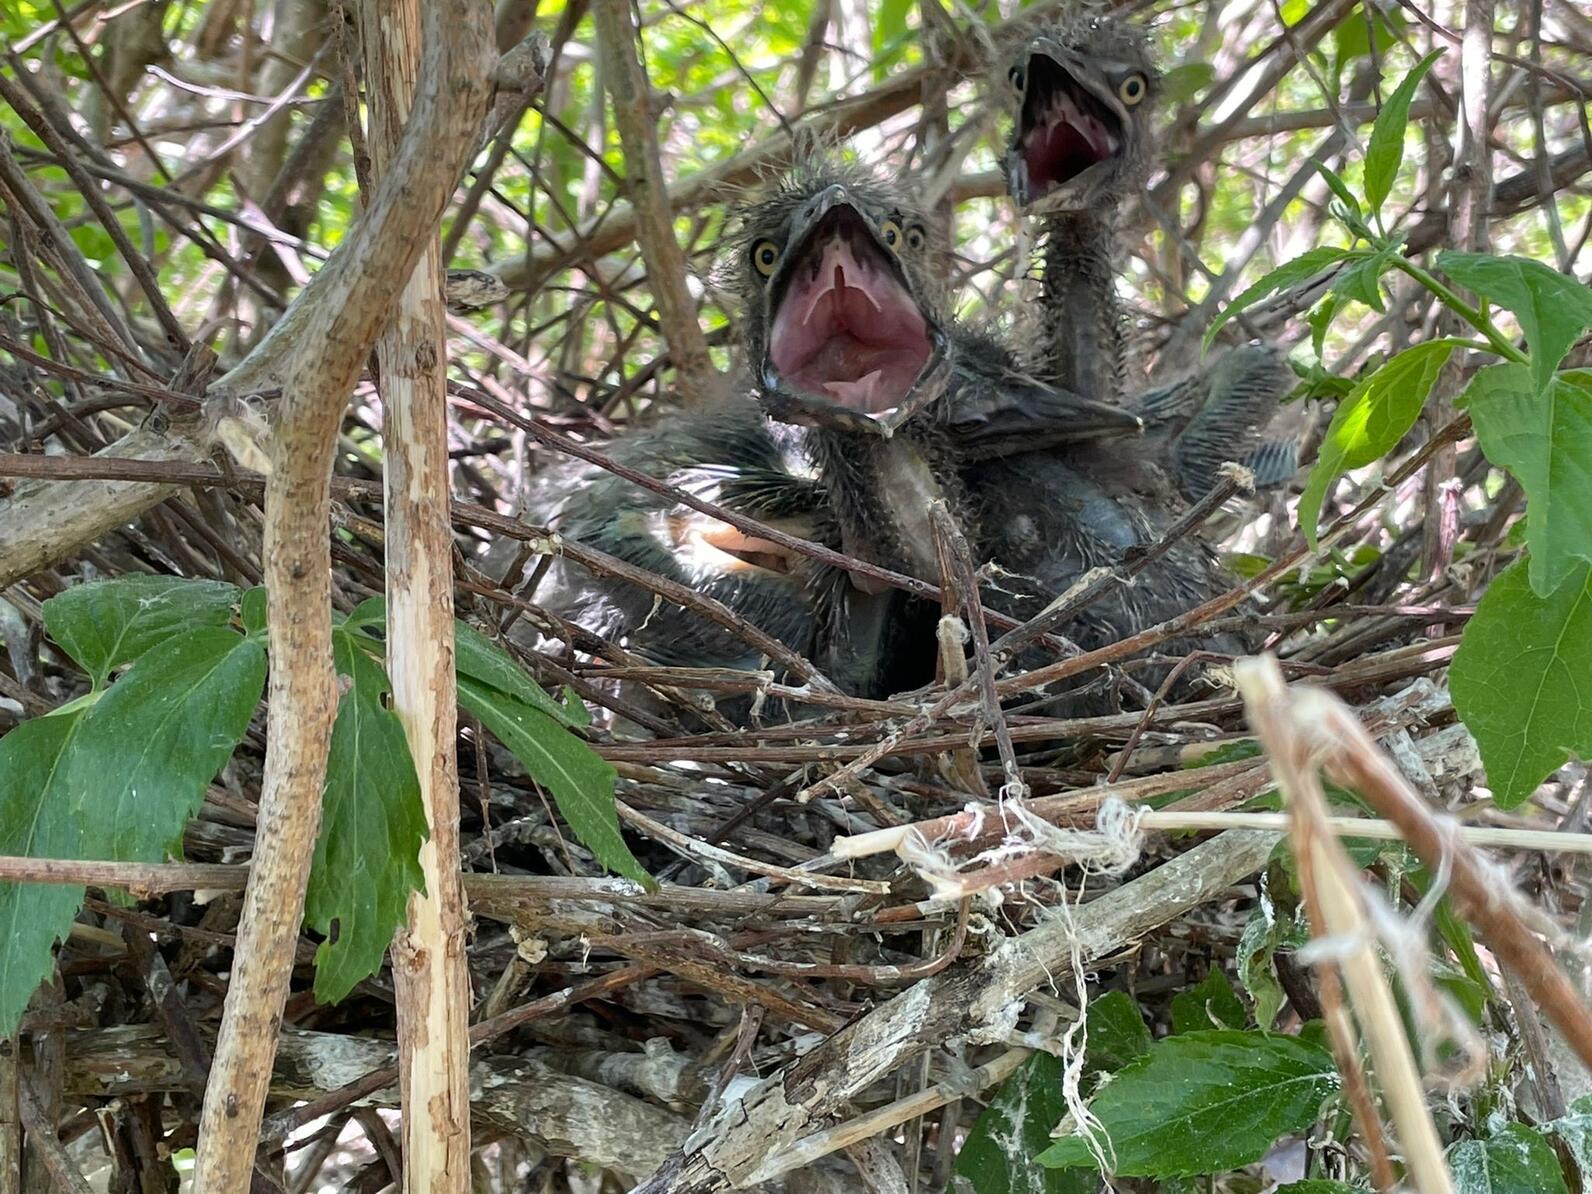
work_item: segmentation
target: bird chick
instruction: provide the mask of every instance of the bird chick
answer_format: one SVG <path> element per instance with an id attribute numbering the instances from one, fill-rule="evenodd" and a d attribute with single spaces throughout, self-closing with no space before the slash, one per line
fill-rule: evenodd
<path id="1" fill-rule="evenodd" d="M 1034 382 L 998 342 L 959 326 L 947 316 L 945 285 L 936 275 L 927 222 L 899 190 L 856 169 L 816 160 L 799 167 L 776 189 L 743 212 L 736 278 L 745 310 L 743 338 L 761 402 L 773 418 L 807 428 L 806 443 L 843 551 L 857 558 L 937 582 L 940 556 L 929 512 L 938 502 L 974 539 L 978 496 L 969 490 L 968 473 L 981 461 L 1040 445 L 1138 433 L 1140 421 L 1117 408 Z M 864 693 L 914 686 L 929 677 L 891 666 L 904 654 L 885 645 L 916 637 L 926 645 L 915 656 L 928 668 L 934 611 L 855 575 L 824 601 L 819 630 L 833 668 L 844 663 Z"/>
<path id="2" fill-rule="evenodd" d="M 1043 226 L 1040 314 L 1042 347 L 1034 371 L 1044 380 L 1092 398 L 1122 400 L 1126 342 L 1125 317 L 1115 287 L 1116 212 L 1122 200 L 1142 186 L 1155 162 L 1153 120 L 1160 82 L 1143 32 L 1122 19 L 1087 13 L 1034 35 L 1022 48 L 1007 71 L 1014 112 L 1013 133 L 1004 158 L 1008 192 L 1023 210 L 1040 218 Z M 1261 444 L 1262 431 L 1295 381 L 1282 352 L 1270 346 L 1247 346 L 1225 354 L 1216 364 L 1177 382 L 1127 399 L 1124 405 L 1145 418 L 1151 441 L 1146 447 L 1184 498 L 1193 501 L 1211 488 L 1221 463 L 1236 459 L 1252 467 L 1259 485 L 1283 483 L 1293 475 L 1293 444 Z"/>
<path id="3" fill-rule="evenodd" d="M 849 553 L 933 580 L 939 568 L 926 513 L 930 501 L 944 501 L 955 513 L 967 505 L 961 470 L 971 462 L 1038 445 L 1138 433 L 1141 424 L 1118 408 L 1028 379 L 997 342 L 958 326 L 948 317 L 945 285 L 936 275 L 926 219 L 898 190 L 853 167 L 817 160 L 800 165 L 779 187 L 743 212 L 737 280 L 744 306 L 743 342 L 755 374 L 759 400 L 774 419 L 810 428 L 807 441 Z"/>

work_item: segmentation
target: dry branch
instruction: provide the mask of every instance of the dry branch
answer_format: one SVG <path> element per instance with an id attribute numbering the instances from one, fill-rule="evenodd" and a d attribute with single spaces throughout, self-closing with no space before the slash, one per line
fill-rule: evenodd
<path id="1" fill-rule="evenodd" d="M 453 584 L 447 404 L 447 343 L 440 239 L 432 234 L 398 297 L 391 320 L 376 342 L 383 410 L 388 669 L 393 703 L 415 764 L 428 834 L 418 856 L 424 887 L 409 898 L 407 922 L 391 945 L 401 1066 L 404 1178 L 406 1189 L 465 1194 L 469 1187 L 470 1111 L 468 1024 L 470 985 L 465 954 L 467 921 L 459 867 L 459 798 L 453 629 Z M 362 4 L 359 22 L 367 87 L 372 178 L 379 186 L 390 170 L 412 105 L 422 44 L 419 0 Z"/>
<path id="2" fill-rule="evenodd" d="M 633 24 L 631 0 L 594 0 L 593 7 L 602 75 L 613 102 L 613 111 L 626 162 L 625 186 L 636 218 L 636 233 L 647 268 L 648 282 L 659 316 L 660 329 L 681 384 L 684 405 L 705 406 L 725 393 L 725 379 L 714 367 L 699 323 L 695 302 L 687 287 L 687 262 L 675 237 L 665 177 L 659 154 L 652 92 L 639 51 L 639 32 Z"/>
<path id="3" fill-rule="evenodd" d="M 432 239 L 486 110 L 491 59 L 490 26 L 479 5 L 462 0 L 442 0 L 427 7 L 420 89 L 397 152 L 364 217 L 295 306 L 314 315 L 292 340 L 273 335 L 284 376 L 267 489 L 265 557 L 271 655 L 267 757 L 254 860 L 220 1035 L 205 1100 L 195 1175 L 197 1188 L 223 1194 L 247 1188 L 282 1008 L 291 975 L 281 962 L 298 935 L 337 696 L 331 649 L 331 569 L 326 531 L 333 450 L 349 393 L 390 310 L 389 304 Z"/>
<path id="4" fill-rule="evenodd" d="M 1334 964 L 1340 969 L 1368 1044 L 1374 1070 L 1393 1119 L 1411 1178 L 1420 1194 L 1451 1194 L 1453 1186 L 1402 1020 L 1378 956 L 1348 854 L 1332 836 L 1325 813 L 1326 797 L 1313 764 L 1312 744 L 1300 731 L 1300 716 L 1292 704 L 1274 658 L 1240 660 L 1235 669 L 1251 722 L 1267 751 L 1290 809 L 1290 844 L 1299 868 L 1300 884 L 1315 937 L 1343 942 Z M 1358 1051 L 1346 1038 L 1341 1019 L 1332 1023 L 1334 1051 L 1352 1090 L 1359 1071 Z M 1381 1140 L 1372 1109 L 1357 1102 L 1354 1109 L 1363 1134 L 1371 1143 Z M 1377 749 L 1367 736 L 1364 748 Z"/>
<path id="5" fill-rule="evenodd" d="M 1009 1003 L 1021 1000 L 1039 985 L 1064 980 L 1073 974 L 1074 947 L 1084 965 L 1115 953 L 1145 933 L 1222 894 L 1232 884 L 1261 868 L 1276 842 L 1277 835 L 1239 831 L 1221 835 L 1074 912 L 1071 926 L 1060 919 L 1003 942 L 992 954 L 914 986 L 841 1030 L 799 1061 L 759 1083 L 693 1135 L 682 1151 L 636 1190 L 636 1194 L 700 1194 L 757 1183 L 780 1171 L 778 1155 L 824 1125 L 823 1121 L 876 1080 L 929 1049 L 993 1021 Z"/>
<path id="6" fill-rule="evenodd" d="M 555 1154 L 633 1173 L 659 1163 L 685 1136 L 688 1126 L 682 1117 L 595 1082 L 557 1072 L 534 1060 L 481 1055 L 472 1062 L 469 1077 L 478 1094 L 470 1113 L 482 1135 L 516 1134 Z M 91 1098 L 112 1098 L 185 1089 L 181 1064 L 157 1028 L 133 1025 L 72 1035 L 65 1088 L 74 1095 Z M 390 1043 L 367 1038 L 286 1028 L 267 1077 L 270 1097 L 313 1102 L 370 1073 L 396 1071 L 396 1051 Z M 400 1100 L 392 1078 L 364 1097 L 369 1106 L 396 1107 Z"/>

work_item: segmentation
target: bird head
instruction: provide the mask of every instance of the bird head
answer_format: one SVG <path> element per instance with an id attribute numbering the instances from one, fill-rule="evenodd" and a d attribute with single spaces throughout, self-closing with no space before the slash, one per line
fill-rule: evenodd
<path id="1" fill-rule="evenodd" d="M 1067 26 L 1049 29 L 1031 38 L 1010 65 L 1007 76 L 1016 112 L 1015 127 L 1004 160 L 1008 191 L 1023 209 L 1039 212 L 1082 211 L 1112 205 L 1142 181 L 1150 160 L 1151 117 L 1158 81 L 1143 34 L 1131 25 L 1113 18 L 1090 16 Z"/>
<path id="2" fill-rule="evenodd" d="M 735 274 L 746 304 L 745 342 L 762 405 L 773 418 L 790 423 L 888 435 L 940 395 L 948 373 L 947 337 L 930 268 L 932 252 L 926 220 L 891 188 L 852 169 L 809 165 L 793 173 L 781 187 L 744 211 Z"/>

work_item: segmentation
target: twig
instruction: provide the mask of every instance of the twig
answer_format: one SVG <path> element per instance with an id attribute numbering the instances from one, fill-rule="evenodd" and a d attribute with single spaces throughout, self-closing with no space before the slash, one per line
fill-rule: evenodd
<path id="1" fill-rule="evenodd" d="M 886 881 L 843 878 L 779 866 L 748 858 L 681 833 L 637 811 L 620 801 L 616 803 L 620 818 L 650 836 L 676 849 L 688 857 L 705 858 L 720 864 L 800 885 L 825 890 L 888 895 L 891 885 Z"/>
<path id="2" fill-rule="evenodd" d="M 1381 965 L 1346 851 L 1326 833 L 1325 796 L 1313 762 L 1322 744 L 1304 733 L 1304 688 L 1289 694 L 1272 657 L 1241 660 L 1235 670 L 1251 721 L 1266 748 L 1290 807 L 1290 844 L 1300 868 L 1314 936 L 1342 942 L 1335 961 L 1348 988 L 1371 1053 L 1373 1065 L 1397 1130 L 1409 1173 L 1420 1194 L 1451 1194 L 1453 1185 L 1431 1117 L 1401 1017 Z M 1350 717 L 1365 751 L 1376 752 L 1375 744 L 1361 731 L 1358 720 Z M 1377 1132 L 1363 1121 L 1362 1128 L 1372 1140 Z M 1339 1062 L 1358 1065 L 1353 1052 Z"/>
<path id="3" fill-rule="evenodd" d="M 627 188 L 635 216 L 637 234 L 659 320 L 660 329 L 682 384 L 682 401 L 688 406 L 703 406 L 723 395 L 726 380 L 713 366 L 686 280 L 686 260 L 676 240 L 666 184 L 659 153 L 652 92 L 639 53 L 639 39 L 632 20 L 630 0 L 593 0 L 592 6 L 602 78 L 612 98 L 614 119 L 625 155 Z"/>
<path id="4" fill-rule="evenodd" d="M 939 1083 L 880 1107 L 868 1113 L 802 1139 L 775 1155 L 767 1164 L 768 1179 L 772 1180 L 794 1169 L 814 1164 L 820 1159 L 854 1143 L 872 1138 L 957 1099 L 973 1095 L 1002 1081 L 1023 1064 L 1032 1053 L 1026 1049 L 1011 1049 L 994 1060 L 953 1079 Z"/>
<path id="5" fill-rule="evenodd" d="M 964 610 L 974 647 L 974 668 L 982 702 L 981 717 L 992 727 L 1005 779 L 1001 792 L 1002 797 L 1021 799 L 1027 796 L 1028 790 L 1017 761 L 1010 730 L 996 693 L 994 664 L 988 633 L 977 596 L 978 588 L 972 553 L 965 537 L 952 518 L 944 501 L 936 500 L 929 509 L 930 523 L 935 532 L 935 546 L 947 575 L 954 579 L 964 596 Z"/>
<path id="6" fill-rule="evenodd" d="M 333 451 L 348 395 L 388 313 L 386 301 L 412 273 L 423 248 L 432 238 L 487 106 L 491 26 L 479 6 L 462 0 L 441 0 L 427 7 L 421 87 L 397 152 L 364 217 L 299 300 L 249 359 L 285 366 L 263 349 L 274 340 L 276 353 L 291 345 L 266 497 L 265 569 L 272 655 L 267 751 L 255 854 L 215 1059 L 206 1093 L 194 1177 L 196 1187 L 220 1194 L 246 1189 L 269 1080 L 277 1023 L 291 975 L 281 962 L 299 931 L 336 700 L 330 624 L 329 487 Z"/>
<path id="7" fill-rule="evenodd" d="M 1481 930 L 1493 952 L 1519 979 L 1585 1064 L 1592 1069 L 1592 1014 L 1552 955 L 1522 919 L 1513 902 L 1511 885 L 1500 881 L 1451 824 L 1440 821 L 1399 772 L 1371 742 L 1356 719 L 1336 697 L 1317 688 L 1294 688 L 1292 706 L 1296 729 L 1332 778 L 1357 790 L 1373 808 L 1394 825 L 1433 874 L 1447 873 L 1455 907 Z"/>
<path id="8" fill-rule="evenodd" d="M 635 1189 L 635 1194 L 701 1194 L 766 1181 L 765 1167 L 779 1168 L 774 1160 L 878 1078 L 931 1047 L 997 1017 L 1003 1008 L 1043 983 L 1070 977 L 1076 959 L 1086 966 L 1205 901 L 1264 864 L 1276 841 L 1275 835 L 1241 832 L 1221 835 L 1077 910 L 1070 924 L 1055 921 L 1033 929 L 977 961 L 959 965 L 904 992 L 850 1024 L 795 1063 L 766 1078 L 718 1115 L 661 1169 Z"/>
<path id="9" fill-rule="evenodd" d="M 19 1071 L 17 1087 L 18 1112 L 34 1154 L 41 1160 L 56 1190 L 63 1194 L 94 1194 L 93 1189 L 62 1145 L 55 1125 L 49 1119 L 27 1076 Z"/>

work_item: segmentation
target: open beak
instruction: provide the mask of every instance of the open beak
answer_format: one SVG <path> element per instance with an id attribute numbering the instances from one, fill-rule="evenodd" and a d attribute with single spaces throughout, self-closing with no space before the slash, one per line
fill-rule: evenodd
<path id="1" fill-rule="evenodd" d="M 785 257 L 766 289 L 767 346 L 760 370 L 764 403 L 771 415 L 784 421 L 865 431 L 888 436 L 944 388 L 946 336 L 928 309 L 915 297 L 898 260 L 842 184 L 834 184 L 813 198 L 799 215 Z"/>
<path id="2" fill-rule="evenodd" d="M 1128 116 L 1125 108 L 1091 65 L 1052 39 L 1041 37 L 1030 43 L 1022 71 L 1022 100 L 1014 137 L 1004 157 L 1009 193 L 1024 209 L 1041 205 L 1048 210 L 1078 208 L 1089 202 L 1090 185 L 1114 166 L 1123 151 Z"/>

